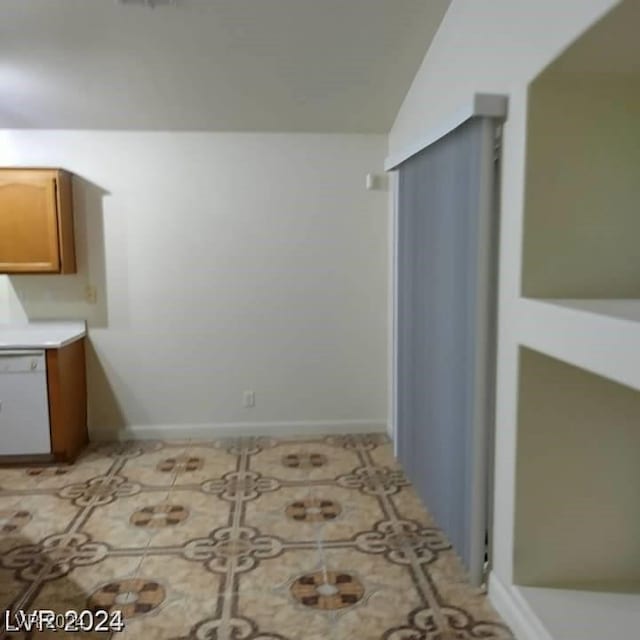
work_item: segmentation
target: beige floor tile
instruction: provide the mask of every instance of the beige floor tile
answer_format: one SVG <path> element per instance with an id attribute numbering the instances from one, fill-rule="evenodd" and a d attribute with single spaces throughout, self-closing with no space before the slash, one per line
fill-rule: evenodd
<path id="1" fill-rule="evenodd" d="M 73 465 L 31 466 L 23 468 L 0 468 L 0 489 L 9 493 L 14 490 L 22 491 L 26 490 L 59 489 L 65 486 L 86 481 L 94 477 L 104 475 L 114 460 L 101 459 L 93 460 L 89 463 L 80 463 Z"/>
<path id="2" fill-rule="evenodd" d="M 483 590 L 471 586 L 460 582 L 449 583 L 441 580 L 434 576 L 438 588 L 439 598 L 443 609 L 451 608 L 462 613 L 474 624 L 489 625 L 484 631 L 485 635 L 480 637 L 488 637 L 494 640 L 513 640 L 512 636 L 492 606 Z"/>
<path id="3" fill-rule="evenodd" d="M 151 555 L 145 557 L 138 570 L 138 576 L 157 581 L 164 589 L 168 600 L 180 599 L 178 600 L 191 599 L 202 603 L 207 602 L 214 606 L 219 593 L 221 582 L 220 576 L 206 569 L 202 563 L 194 562 L 178 556 Z"/>
<path id="4" fill-rule="evenodd" d="M 430 624 L 427 600 L 447 615 L 492 625 L 477 631 L 494 640 L 510 639 L 482 591 L 470 587 L 459 559 L 446 545 L 414 490 L 409 485 L 396 489 L 401 473 L 383 473 L 379 469 L 399 469 L 385 435 L 305 438 L 247 438 L 213 442 L 132 442 L 92 447 L 72 466 L 40 469 L 0 469 L 0 609 L 32 592 L 25 606 L 63 611 L 103 606 L 126 613 L 126 629 L 112 638 L 183 640 L 199 638 L 249 638 L 297 640 L 399 640 L 458 637 L 453 628 L 428 631 L 409 625 L 411 611 L 421 611 L 423 625 Z M 422 549 L 423 565 L 408 565 L 425 527 L 436 531 L 434 549 Z M 38 633 L 38 638 L 106 638 L 105 634 Z M 242 452 L 251 472 L 244 478 L 234 477 Z M 388 531 L 388 519 L 408 520 L 403 531 Z M 89 482 L 110 472 L 116 476 L 110 481 Z M 226 500 L 219 494 L 226 485 Z"/>
<path id="5" fill-rule="evenodd" d="M 97 563 L 83 566 L 76 566 L 67 577 L 46 583 L 39 597 L 44 598 L 49 591 L 67 593 L 71 596 L 78 597 L 78 592 L 83 592 L 87 597 L 100 585 L 116 580 L 135 577 L 144 558 L 140 555 L 129 557 L 108 557 Z M 58 596 L 52 597 L 53 601 Z M 35 604 L 40 604 L 37 599 Z"/>
<path id="6" fill-rule="evenodd" d="M 154 491 L 140 493 L 130 497 L 122 497 L 109 504 L 95 508 L 83 526 L 82 530 L 90 535 L 94 540 L 106 543 L 113 547 L 122 548 L 142 548 L 150 544 L 157 530 L 153 527 L 137 526 L 132 523 L 132 518 L 136 521 L 136 514 L 142 511 L 167 502 L 169 491 L 160 492 Z"/>
<path id="7" fill-rule="evenodd" d="M 37 489 L 39 481 L 41 481 L 44 473 L 42 467 L 35 467 L 25 468 L 24 467 L 13 467 L 0 468 L 0 491 L 3 492 L 33 490 Z M 59 466 L 49 468 L 46 472 L 47 476 L 57 475 L 58 476 L 66 475 L 71 471 L 71 467 Z"/>
<path id="8" fill-rule="evenodd" d="M 380 591 L 389 593 L 393 591 L 398 591 L 409 594 L 415 591 L 415 587 L 412 581 L 410 572 L 406 565 L 399 565 L 388 561 L 383 554 L 373 554 L 365 553 L 351 549 L 326 549 L 323 554 L 323 561 L 326 568 L 333 571 L 341 571 L 357 577 L 365 587 L 367 594 L 372 594 Z"/>
<path id="9" fill-rule="evenodd" d="M 103 606 L 111 610 L 121 608 L 124 614 L 125 630 L 114 636 L 132 638 L 151 637 L 168 638 L 184 634 L 197 619 L 207 617 L 214 612 L 220 578 L 208 572 L 203 568 L 178 558 L 166 558 L 148 557 L 143 560 L 137 558 L 105 560 L 95 571 L 76 570 L 67 577 L 46 584 L 33 604 L 33 608 L 45 608 L 60 612 L 71 610 L 80 611 L 91 606 Z"/>
<path id="10" fill-rule="evenodd" d="M 301 605 L 293 600 L 286 591 L 280 592 L 270 592 L 243 594 L 240 603 L 240 614 L 254 621 L 262 633 L 277 632 L 288 640 L 328 640 L 334 638 L 333 631 L 334 625 L 331 617 L 322 611 Z"/>
<path id="11" fill-rule="evenodd" d="M 163 448 L 146 452 L 142 455 L 135 457 L 127 458 L 122 468 L 119 472 L 120 476 L 126 477 L 129 481 L 138 483 L 144 486 L 168 488 L 173 485 L 176 477 L 176 470 L 183 462 L 188 450 L 188 444 L 181 447 Z"/>
<path id="12" fill-rule="evenodd" d="M 374 464 L 380 466 L 387 466 L 395 468 L 401 468 L 393 453 L 393 446 L 390 442 L 385 444 L 381 444 L 372 449 L 369 453 Z"/>
<path id="13" fill-rule="evenodd" d="M 187 484 L 200 484 L 208 480 L 220 478 L 227 473 L 235 471 L 237 463 L 237 457 L 228 453 L 225 449 L 204 446 L 196 444 L 191 444 L 186 452 L 188 460 L 176 466 L 176 485 Z"/>
<path id="14" fill-rule="evenodd" d="M 247 521 L 256 523 L 262 532 L 277 536 L 290 541 L 339 540 L 349 540 L 359 533 L 370 529 L 373 523 L 385 517 L 376 498 L 358 491 L 334 486 L 302 486 L 300 487 L 286 487 L 271 493 L 265 493 L 256 500 L 247 503 Z"/>
<path id="15" fill-rule="evenodd" d="M 320 441 L 316 442 L 296 441 L 283 443 L 275 447 L 264 450 L 251 458 L 251 469 L 259 472 L 263 475 L 277 478 L 286 481 L 333 480 L 336 476 L 347 473 L 360 464 L 354 451 L 342 448 L 335 447 Z"/>
<path id="16" fill-rule="evenodd" d="M 158 513 L 155 518 L 156 522 L 150 520 L 149 525 L 144 525 L 148 513 L 137 514 L 135 519 L 142 524 L 136 527 L 147 530 L 151 536 L 150 545 L 154 547 L 183 545 L 193 539 L 207 537 L 213 530 L 227 526 L 231 507 L 230 503 L 215 496 L 192 491 L 182 491 L 173 489 L 163 502 L 159 501 L 152 505 Z"/>
<path id="17" fill-rule="evenodd" d="M 171 640 L 186 636 L 192 627 L 196 625 L 201 621 L 210 618 L 215 611 L 216 599 L 209 596 L 199 598 L 189 595 L 188 597 L 169 599 L 156 610 L 146 615 L 126 620 L 124 631 L 113 637 L 131 640 L 139 640 L 145 638 L 156 640 Z"/>
<path id="18" fill-rule="evenodd" d="M 374 592 L 358 606 L 345 610 L 343 615 L 339 617 L 336 623 L 336 638 L 343 639 L 358 638 L 358 640 L 378 640 L 382 637 L 381 631 L 406 624 L 407 619 L 412 609 L 420 607 L 420 600 L 412 587 L 408 586 L 405 590 L 394 590 L 382 589 Z"/>
<path id="19" fill-rule="evenodd" d="M 162 442 L 158 441 L 144 440 L 146 441 L 129 441 L 106 443 L 94 443 L 89 445 L 80 455 L 76 460 L 76 464 L 83 464 L 90 463 L 95 460 L 110 460 L 112 463 L 116 458 L 125 457 L 136 457 L 141 455 L 146 452 L 162 448 Z"/>
<path id="20" fill-rule="evenodd" d="M 47 536 L 62 531 L 78 513 L 79 509 L 68 501 L 53 495 L 26 495 L 24 496 L 8 496 L 0 497 L 0 553 L 5 553 L 18 545 L 35 544 Z"/>
<path id="21" fill-rule="evenodd" d="M 252 592 L 288 593 L 290 583 L 300 575 L 320 570 L 322 566 L 321 557 L 317 549 L 310 549 L 306 550 L 288 550 L 278 557 L 267 559 L 261 559 L 253 570 L 238 575 L 238 590 L 241 594 Z"/>

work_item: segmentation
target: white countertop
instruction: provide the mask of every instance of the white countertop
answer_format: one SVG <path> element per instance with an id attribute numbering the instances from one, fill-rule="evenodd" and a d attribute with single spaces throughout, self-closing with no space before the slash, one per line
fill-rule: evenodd
<path id="1" fill-rule="evenodd" d="M 14 325 L 0 324 L 0 350 L 17 349 L 50 349 L 61 348 L 86 336 L 86 321 L 40 321 L 22 325 Z"/>

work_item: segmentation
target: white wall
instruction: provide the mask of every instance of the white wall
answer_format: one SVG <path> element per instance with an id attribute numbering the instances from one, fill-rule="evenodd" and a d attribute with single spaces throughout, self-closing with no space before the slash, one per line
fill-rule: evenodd
<path id="1" fill-rule="evenodd" d="M 508 589 L 512 585 L 516 424 L 517 347 L 514 329 L 518 298 L 520 294 L 521 252 L 524 194 L 527 88 L 534 77 L 580 34 L 617 3 L 613 0 L 454 0 L 411 87 L 390 133 L 389 153 L 401 153 L 417 139 L 423 138 L 465 103 L 473 92 L 494 92 L 507 94 L 510 100 L 509 115 L 504 131 L 501 207 L 498 378 L 493 565 L 494 577 Z M 517 620 L 512 615 L 509 620 L 515 627 Z"/>
<path id="2" fill-rule="evenodd" d="M 90 323 L 89 390 L 91 431 L 95 437 L 107 437 L 129 425 L 179 425 L 188 436 L 195 425 L 293 422 L 292 430 L 303 431 L 308 420 L 357 427 L 386 425 L 387 273 L 387 193 L 364 190 L 365 173 L 381 170 L 386 144 L 383 136 L 43 131 L 6 131 L 0 133 L 0 164 L 59 166 L 73 171 L 79 275 L 70 276 L 13 276 L 10 282 L 18 297 L 12 311 L 13 320 L 61 317 L 87 317 Z M 97 285 L 98 303 L 90 306 L 83 299 L 86 283 Z M 242 408 L 242 391 L 255 390 L 256 408 Z"/>

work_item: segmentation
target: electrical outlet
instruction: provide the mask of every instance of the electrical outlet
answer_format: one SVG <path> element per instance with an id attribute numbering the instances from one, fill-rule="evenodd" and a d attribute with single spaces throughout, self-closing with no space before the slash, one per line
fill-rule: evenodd
<path id="1" fill-rule="evenodd" d="M 246 390 L 243 394 L 243 406 L 246 408 L 251 408 L 255 406 L 255 392 L 251 390 Z"/>
<path id="2" fill-rule="evenodd" d="M 92 304 L 97 304 L 97 289 L 95 285 L 87 284 L 85 288 L 85 299 L 87 303 Z"/>

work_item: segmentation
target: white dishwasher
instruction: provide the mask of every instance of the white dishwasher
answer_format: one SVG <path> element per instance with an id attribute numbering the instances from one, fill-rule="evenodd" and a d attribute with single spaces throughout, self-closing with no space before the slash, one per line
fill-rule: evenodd
<path id="1" fill-rule="evenodd" d="M 0 350 L 0 455 L 46 454 L 51 452 L 51 446 L 45 352 L 41 350 Z"/>

